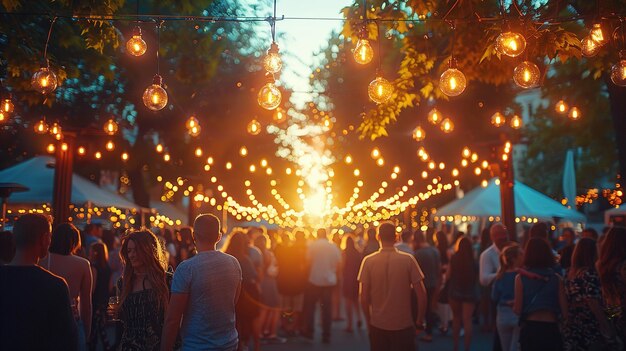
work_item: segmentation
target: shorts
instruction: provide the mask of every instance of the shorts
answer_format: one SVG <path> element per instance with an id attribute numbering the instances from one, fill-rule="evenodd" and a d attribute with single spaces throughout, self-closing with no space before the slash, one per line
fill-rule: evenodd
<path id="1" fill-rule="evenodd" d="M 285 311 L 302 312 L 303 308 L 304 294 L 300 294 L 296 295 L 281 295 L 281 300 L 282 310 Z"/>

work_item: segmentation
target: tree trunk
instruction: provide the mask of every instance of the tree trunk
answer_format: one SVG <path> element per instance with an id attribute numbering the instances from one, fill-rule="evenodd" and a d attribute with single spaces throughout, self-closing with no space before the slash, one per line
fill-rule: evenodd
<path id="1" fill-rule="evenodd" d="M 609 98 L 611 115 L 613 122 L 615 137 L 615 143 L 617 148 L 619 165 L 618 169 L 619 175 L 617 182 L 622 190 L 626 185 L 625 176 L 626 178 L 626 87 L 621 87 L 614 84 L 613 83 L 608 76 L 605 76 Z M 622 196 L 622 203 L 624 199 L 624 196 Z"/>

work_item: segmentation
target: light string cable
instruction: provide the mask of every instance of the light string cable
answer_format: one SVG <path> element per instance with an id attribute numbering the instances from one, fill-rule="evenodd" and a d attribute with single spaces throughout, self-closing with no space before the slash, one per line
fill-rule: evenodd
<path id="1" fill-rule="evenodd" d="M 50 27 L 48 32 L 43 55 L 43 59 L 47 67 L 49 67 L 49 63 L 47 57 L 47 51 L 53 27 L 58 17 L 56 16 L 55 15 L 51 21 Z"/>

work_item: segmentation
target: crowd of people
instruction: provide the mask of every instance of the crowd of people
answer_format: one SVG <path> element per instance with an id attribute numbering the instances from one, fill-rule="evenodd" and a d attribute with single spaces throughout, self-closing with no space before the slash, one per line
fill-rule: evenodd
<path id="1" fill-rule="evenodd" d="M 446 227 L 439 231 L 400 231 L 392 222 L 346 233 L 302 229 L 270 231 L 258 227 L 232 229 L 224 239 L 218 218 L 208 214 L 197 216 L 193 227 L 174 231 L 141 229 L 122 233 L 103 229 L 101 225 L 89 224 L 81 231 L 68 222 L 52 227 L 47 216 L 26 213 L 15 222 L 12 232 L 0 232 L 0 350 L 261 350 L 263 344 L 287 342 L 287 338 L 315 339 L 318 303 L 321 317 L 321 342 L 332 343 L 332 323 L 343 323 L 343 333 L 368 332 L 371 350 L 415 351 L 417 340 L 426 343 L 451 331 L 454 350 L 471 350 L 475 323 L 481 323 L 483 331 L 493 331 L 493 350 L 622 350 L 626 327 L 626 228 L 612 226 L 600 235 L 591 228 L 579 233 L 565 227 L 557 237 L 544 222 L 531 226 L 520 242 L 512 241 L 510 233 L 502 224 L 495 224 L 475 236 Z"/>

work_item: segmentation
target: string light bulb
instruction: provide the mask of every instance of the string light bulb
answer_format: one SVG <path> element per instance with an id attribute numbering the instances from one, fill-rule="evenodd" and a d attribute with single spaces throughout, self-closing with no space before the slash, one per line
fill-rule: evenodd
<path id="1" fill-rule="evenodd" d="M 381 104 L 387 102 L 390 98 L 393 92 L 393 85 L 386 79 L 382 77 L 379 73 L 375 79 L 371 81 L 368 87 L 368 94 L 371 100 L 377 104 Z"/>
<path id="2" fill-rule="evenodd" d="M 197 147 L 194 152 L 196 157 L 201 157 L 203 154 L 203 150 L 199 147 Z"/>
<path id="3" fill-rule="evenodd" d="M 129 154 L 127 152 L 123 152 L 121 155 L 121 159 L 124 161 L 127 161 L 129 158 Z"/>
<path id="4" fill-rule="evenodd" d="M 268 73 L 274 74 L 279 72 L 282 68 L 282 60 L 279 54 L 279 50 L 278 45 L 273 41 L 263 61 L 263 65 L 265 69 Z"/>
<path id="5" fill-rule="evenodd" d="M 160 144 L 157 144 L 155 148 L 156 148 L 156 152 L 158 153 L 162 153 L 164 149 L 163 145 L 159 143 Z"/>
<path id="6" fill-rule="evenodd" d="M 49 127 L 45 120 L 46 119 L 43 119 L 41 120 L 35 124 L 34 129 L 37 134 L 46 134 L 48 131 Z"/>
<path id="7" fill-rule="evenodd" d="M 573 107 L 569 110 L 568 117 L 573 120 L 577 120 L 581 117 L 581 113 L 579 109 L 577 107 Z"/>
<path id="8" fill-rule="evenodd" d="M 7 98 L 3 99 L 1 107 L 1 112 L 8 114 L 12 113 L 14 110 L 14 105 L 11 98 L 11 96 L 10 94 Z"/>
<path id="9" fill-rule="evenodd" d="M 55 149 L 55 145 L 53 144 L 49 144 L 46 149 L 47 149 L 47 152 L 51 154 L 54 153 Z"/>
<path id="10" fill-rule="evenodd" d="M 413 131 L 413 139 L 419 142 L 420 141 L 424 140 L 426 136 L 426 134 L 424 130 L 421 126 L 418 125 Z"/>
<path id="11" fill-rule="evenodd" d="M 248 152 L 247 148 L 244 146 L 242 146 L 239 151 L 240 155 L 241 156 L 243 157 L 247 156 Z"/>
<path id="12" fill-rule="evenodd" d="M 100 159 L 102 158 L 102 153 L 100 151 L 96 151 L 98 152 L 95 152 L 94 157 L 99 160 Z"/>
<path id="13" fill-rule="evenodd" d="M 273 114 L 272 117 L 274 121 L 274 122 L 279 123 L 283 122 L 286 120 L 287 116 L 285 111 L 282 110 L 284 109 L 277 108 Z"/>
<path id="14" fill-rule="evenodd" d="M 501 33 L 497 38 L 496 41 L 496 51 L 502 55 L 505 55 L 511 57 L 516 57 L 520 55 L 525 50 L 526 46 L 526 40 L 522 34 L 514 32 L 509 31 Z"/>
<path id="15" fill-rule="evenodd" d="M 132 37 L 127 41 L 126 46 L 127 51 L 132 55 L 137 57 L 141 56 L 145 53 L 147 49 L 147 43 L 143 40 L 140 27 L 136 26 L 133 30 Z"/>
<path id="16" fill-rule="evenodd" d="M 8 118 L 7 114 L 2 111 L 0 111 L 0 123 L 6 122 Z"/>
<path id="17" fill-rule="evenodd" d="M 597 45 L 602 46 L 606 43 L 606 38 L 603 32 L 603 31 L 602 27 L 600 23 L 594 23 L 590 32 L 589 36 Z"/>
<path id="18" fill-rule="evenodd" d="M 258 135 L 261 131 L 261 125 L 256 119 L 252 119 L 247 125 L 247 132 L 252 135 Z"/>
<path id="19" fill-rule="evenodd" d="M 517 115 L 514 115 L 511 119 L 510 124 L 511 128 L 515 129 L 519 129 L 523 126 L 523 122 L 522 118 Z"/>
<path id="20" fill-rule="evenodd" d="M 568 105 L 562 100 L 559 100 L 555 106 L 556 113 L 557 112 L 561 114 L 565 114 L 566 113 L 568 109 Z"/>
<path id="21" fill-rule="evenodd" d="M 449 68 L 443 72 L 440 78 L 439 85 L 440 90 L 446 95 L 451 97 L 456 96 L 462 94 L 466 87 L 467 82 L 465 75 L 461 71 L 456 68 L 456 60 L 452 58 L 449 63 Z"/>
<path id="22" fill-rule="evenodd" d="M 379 149 L 375 147 L 375 148 L 372 149 L 371 153 L 371 157 L 375 159 L 379 158 L 381 155 L 381 154 Z"/>
<path id="23" fill-rule="evenodd" d="M 272 75 L 268 75 L 268 80 L 266 84 L 259 90 L 257 98 L 258 104 L 263 108 L 269 110 L 274 110 L 280 105 L 282 98 L 281 92 L 276 85 L 274 79 Z"/>
<path id="24" fill-rule="evenodd" d="M 145 89 L 143 96 L 143 102 L 146 107 L 153 111 L 158 111 L 162 109 L 167 105 L 168 99 L 168 95 L 166 91 L 163 87 L 162 77 L 158 74 L 153 77 L 153 83 Z"/>
<path id="25" fill-rule="evenodd" d="M 441 122 L 442 118 L 442 116 L 439 110 L 435 108 L 433 108 L 433 109 L 429 111 L 427 118 L 430 123 L 434 125 L 435 125 Z"/>
<path id="26" fill-rule="evenodd" d="M 86 151 L 85 147 L 81 146 L 79 147 L 78 147 L 77 151 L 78 155 L 82 156 L 85 155 Z"/>
<path id="27" fill-rule="evenodd" d="M 189 129 L 188 130 L 188 134 L 193 137 L 197 137 L 200 133 L 201 132 L 201 128 L 199 124 L 194 126 Z"/>
<path id="28" fill-rule="evenodd" d="M 440 127 L 443 132 L 446 133 L 451 133 L 454 129 L 454 125 L 451 119 L 447 118 L 445 118 L 441 123 Z"/>
<path id="29" fill-rule="evenodd" d="M 353 53 L 355 61 L 359 64 L 363 65 L 368 64 L 372 60 L 374 55 L 374 51 L 368 39 L 364 38 L 360 38 L 357 42 Z"/>
<path id="30" fill-rule="evenodd" d="M 113 151 L 115 147 L 115 143 L 114 145 L 113 141 L 108 141 L 105 146 L 106 150 L 109 151 Z"/>
<path id="31" fill-rule="evenodd" d="M 62 129 L 60 125 L 59 124 L 55 122 L 50 128 L 50 134 L 56 136 L 56 135 L 60 135 L 62 133 Z"/>
<path id="32" fill-rule="evenodd" d="M 619 54 L 620 58 L 619 62 L 613 65 L 611 69 L 611 79 L 614 84 L 622 87 L 626 87 L 626 50 L 622 50 Z"/>
<path id="33" fill-rule="evenodd" d="M 599 51 L 601 47 L 601 45 L 600 45 L 589 36 L 587 36 L 581 40 L 581 51 L 583 56 L 588 57 L 592 57 L 596 55 Z"/>
<path id="34" fill-rule="evenodd" d="M 116 134 L 118 130 L 118 125 L 113 119 L 109 119 L 105 124 L 103 130 L 104 128 L 105 133 L 111 136 Z"/>
<path id="35" fill-rule="evenodd" d="M 57 78 L 53 71 L 50 69 L 49 65 L 41 67 L 38 71 L 33 74 L 31 81 L 31 85 L 33 89 L 43 94 L 47 94 L 53 92 L 57 88 L 58 82 Z"/>
<path id="36" fill-rule="evenodd" d="M 500 127 L 504 125 L 506 123 L 506 119 L 504 115 L 502 113 L 498 112 L 497 112 L 493 114 L 491 118 L 491 124 L 496 127 Z"/>
<path id="37" fill-rule="evenodd" d="M 538 85 L 541 74 L 539 69 L 537 65 L 532 62 L 528 61 L 524 61 L 514 68 L 514 73 L 513 78 L 515 83 L 519 86 L 525 89 L 536 87 Z"/>
<path id="38" fill-rule="evenodd" d="M 194 127 L 199 126 L 199 122 L 197 118 L 194 116 L 190 116 L 186 121 L 185 125 L 187 129 L 190 129 Z"/>

